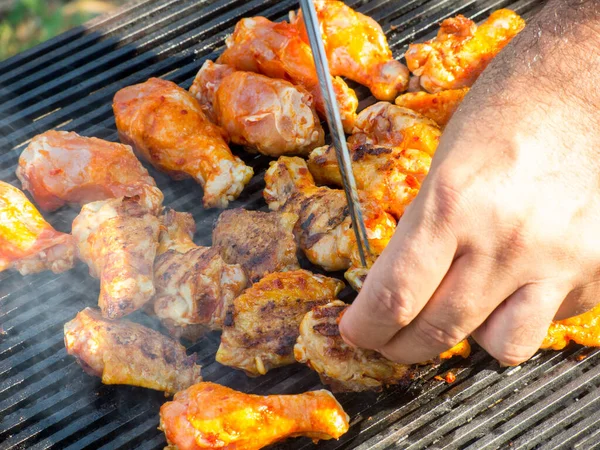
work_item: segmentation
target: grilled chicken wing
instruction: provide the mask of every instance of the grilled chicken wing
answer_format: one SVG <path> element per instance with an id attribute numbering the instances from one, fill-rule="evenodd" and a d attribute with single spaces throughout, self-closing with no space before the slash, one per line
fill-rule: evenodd
<path id="1" fill-rule="evenodd" d="M 209 121 L 203 113 L 196 99 L 185 90 L 168 81 L 152 78 L 145 83 L 125 88 L 116 93 L 113 105 L 118 131 L 122 142 L 132 145 L 136 151 L 158 169 L 167 173 L 175 179 L 194 178 L 204 189 L 204 207 L 226 207 L 230 201 L 236 199 L 252 176 L 253 170 L 232 154 L 224 137 L 225 133 L 220 128 Z"/>
<path id="2" fill-rule="evenodd" d="M 159 220 L 134 198 L 120 198 L 86 204 L 73 222 L 73 235 L 78 246 L 79 257 L 89 266 L 91 275 L 100 279 L 100 287 L 99 306 L 104 316 L 110 319 L 122 317 L 142 307 L 154 295 L 153 266 L 159 237 Z"/>
<path id="3" fill-rule="evenodd" d="M 292 212 L 300 216 L 294 231 L 300 247 L 311 262 L 331 271 L 347 269 L 357 260 L 357 246 L 348 211 L 346 198 L 343 191 L 316 186 L 304 160 L 296 157 L 280 157 L 276 162 L 272 162 L 265 176 L 266 186 L 264 192 L 264 196 L 271 209 Z M 395 220 L 381 208 L 375 200 L 361 192 L 360 197 L 364 220 L 371 249 L 375 256 L 380 254 L 392 237 L 396 224 Z"/>
<path id="4" fill-rule="evenodd" d="M 379 102 L 364 109 L 358 116 L 351 135 L 348 140 L 350 147 L 356 147 L 366 144 L 397 147 L 401 149 L 411 149 L 420 150 L 433 156 L 437 148 L 441 134 L 439 126 L 431 120 L 411 110 L 397 106 L 387 102 Z"/>
<path id="5" fill-rule="evenodd" d="M 541 348 L 546 349 L 560 350 L 564 348 L 572 341 L 581 345 L 593 347 L 600 347 L 600 304 L 590 311 L 575 317 L 553 322 L 549 329 L 547 336 Z"/>
<path id="6" fill-rule="evenodd" d="M 56 273 L 62 272 L 72 268 L 74 264 L 75 246 L 72 236 L 56 231 L 42 216 L 20 189 L 0 180 L 0 272 L 13 267 L 23 275 L 35 273 L 45 270 L 51 270 Z"/>
<path id="7" fill-rule="evenodd" d="M 380 100 L 392 101 L 401 92 L 407 89 L 409 78 L 409 71 L 403 64 L 394 59 L 381 26 L 373 19 L 354 10 L 341 1 L 327 0 L 315 0 L 314 3 L 329 64 L 331 74 L 335 76 L 343 76 L 369 87 L 374 97 Z M 298 28 L 305 42 L 309 43 L 301 10 L 292 22 Z"/>
<path id="8" fill-rule="evenodd" d="M 269 274 L 251 287 L 233 301 L 232 307 L 228 310 L 216 359 L 221 364 L 244 370 L 250 376 L 265 375 L 270 369 L 295 363 L 293 348 L 298 335 L 299 325 L 305 314 L 315 306 L 325 304 L 334 299 L 344 286 L 342 282 L 336 279 L 314 274 L 304 270 Z"/>
<path id="9" fill-rule="evenodd" d="M 245 394 L 217 384 L 202 382 L 176 394 L 173 401 L 165 403 L 160 410 L 160 427 L 165 433 L 171 450 L 198 450 L 205 449 L 256 450 L 290 437 L 306 436 L 316 441 L 320 440 L 337 439 L 349 429 L 349 418 L 332 394 L 325 390 L 314 391 L 298 395 L 281 395 L 261 396 Z"/>
<path id="10" fill-rule="evenodd" d="M 431 158 L 427 153 L 417 150 L 392 147 L 382 147 L 366 144 L 358 147 L 349 149 L 352 161 L 352 166 L 358 189 L 364 190 L 380 204 L 386 212 L 391 213 L 397 220 L 401 217 L 405 209 L 416 196 L 431 164 Z M 343 186 L 336 155 L 335 150 L 332 146 L 324 146 L 313 151 L 310 155 L 308 162 L 308 167 L 316 182 L 320 184 Z"/>
<path id="11" fill-rule="evenodd" d="M 112 198 L 140 196 L 140 202 L 158 215 L 162 206 L 163 194 L 156 186 L 155 182 L 133 153 L 131 147 L 94 138 L 82 137 L 73 132 L 49 131 L 35 137 L 21 155 L 16 174 L 21 181 L 25 190 L 30 191 L 36 202 L 44 210 L 51 211 L 59 208 L 67 203 L 76 203 L 82 205 L 90 202 Z"/>
<path id="12" fill-rule="evenodd" d="M 518 15 L 512 11 L 503 9 L 493 12 L 488 19 L 479 27 L 472 21 L 461 15 L 443 21 L 436 38 L 424 43 L 411 44 L 405 55 L 408 67 L 413 74 L 420 77 L 420 85 L 429 92 L 438 92 L 443 90 L 470 87 L 489 63 L 525 26 L 525 21 Z"/>
<path id="13" fill-rule="evenodd" d="M 323 383 L 331 386 L 333 391 L 352 391 L 379 390 L 384 386 L 408 381 L 410 377 L 410 367 L 390 361 L 376 351 L 349 347 L 341 337 L 337 322 L 340 316 L 348 305 L 341 301 L 337 300 L 326 305 L 316 307 L 303 318 L 300 327 L 300 335 L 294 348 L 295 357 L 298 362 L 305 363 L 318 373 Z"/>
<path id="14" fill-rule="evenodd" d="M 448 90 L 435 93 L 419 92 L 413 92 L 404 94 L 396 98 L 395 103 L 398 106 L 410 109 L 436 122 L 440 127 L 444 127 L 448 122 L 462 101 L 469 90 L 467 86 L 466 88 Z"/>
<path id="15" fill-rule="evenodd" d="M 317 75 L 310 46 L 302 40 L 300 34 L 295 26 L 286 22 L 273 22 L 263 17 L 254 17 L 241 19 L 236 25 L 234 33 L 226 39 L 227 48 L 218 59 L 217 63 L 229 65 L 237 70 L 260 73 L 269 77 L 288 80 L 294 84 L 303 86 L 314 98 L 316 108 L 321 117 L 325 117 L 325 107 L 323 98 L 321 94 Z M 344 128 L 349 133 L 354 122 L 358 105 L 358 100 L 354 91 L 339 77 L 334 77 L 332 80 Z"/>
<path id="16" fill-rule="evenodd" d="M 302 86 L 295 86 L 286 80 L 274 79 L 252 72 L 235 71 L 228 66 L 207 61 L 200 70 L 190 90 L 200 101 L 205 103 L 202 110 L 209 110 L 216 123 L 226 131 L 233 143 L 245 146 L 250 151 L 255 151 L 270 156 L 276 156 L 293 154 L 307 155 L 310 151 L 324 143 L 324 132 L 313 104 L 313 98 Z"/>
<path id="17" fill-rule="evenodd" d="M 86 373 L 102 378 L 103 384 L 125 384 L 158 390 L 173 394 L 201 381 L 200 366 L 196 365 L 194 356 L 187 356 L 185 348 L 177 342 L 153 330 L 127 320 L 109 321 L 103 318 L 100 313 L 90 308 L 86 308 L 64 326 L 64 339 L 68 354 L 75 356 Z"/>
<path id="18" fill-rule="evenodd" d="M 162 228 L 160 236 L 159 253 L 154 266 L 154 280 L 156 288 L 156 295 L 154 301 L 154 312 L 174 337 L 183 337 L 194 341 L 206 331 L 221 328 L 226 308 L 243 290 L 247 284 L 247 278 L 241 266 L 224 263 L 216 248 L 196 246 L 192 241 L 195 225 L 191 214 L 168 210 L 162 218 Z"/>
<path id="19" fill-rule="evenodd" d="M 240 264 L 244 269 L 252 282 L 256 282 L 268 273 L 295 270 L 300 268 L 297 256 L 298 249 L 293 232 L 298 217 L 295 213 L 250 211 L 240 208 L 223 212 L 219 217 L 212 235 L 213 244 L 219 251 L 223 259 L 230 264 Z"/>

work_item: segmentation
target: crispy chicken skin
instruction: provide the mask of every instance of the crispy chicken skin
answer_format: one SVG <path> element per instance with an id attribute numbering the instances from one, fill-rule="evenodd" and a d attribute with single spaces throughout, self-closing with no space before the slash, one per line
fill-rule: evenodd
<path id="1" fill-rule="evenodd" d="M 373 19 L 354 10 L 341 1 L 327 0 L 315 0 L 314 3 L 329 64 L 331 75 L 345 77 L 369 87 L 374 97 L 380 100 L 392 101 L 401 92 L 407 89 L 409 78 L 409 71 L 403 64 L 394 59 L 381 26 Z M 305 42 L 309 43 L 301 10 L 292 22 L 299 30 Z"/>
<path id="2" fill-rule="evenodd" d="M 248 151 L 256 152 L 275 157 L 282 155 L 306 155 L 313 149 L 324 144 L 324 132 L 313 104 L 313 97 L 302 86 L 296 86 L 285 80 L 271 78 L 252 72 L 232 71 L 231 67 L 206 61 L 197 76 L 191 90 L 198 93 L 198 99 L 202 102 L 209 101 L 209 105 L 203 106 L 203 110 L 211 110 L 216 123 L 227 132 L 232 142 L 244 146 Z M 221 77 L 217 74 L 229 72 L 227 76 Z M 203 90 L 193 86 L 205 86 Z"/>
<path id="3" fill-rule="evenodd" d="M 35 207 L 19 189 L 0 180 L 0 272 L 12 268 L 16 269 L 23 275 L 49 270 L 58 273 L 71 269 L 74 265 L 75 249 L 75 244 L 71 235 L 56 231 L 43 217 Z"/>
<path id="4" fill-rule="evenodd" d="M 293 232 L 298 217 L 295 213 L 251 211 L 240 208 L 223 212 L 219 217 L 212 234 L 213 245 L 218 249 L 223 259 L 230 264 L 240 264 L 249 276 L 251 282 L 256 282 L 269 273 L 295 270 L 300 268 L 297 256 L 298 249 Z"/>
<path id="5" fill-rule="evenodd" d="M 427 153 L 417 150 L 392 147 L 380 147 L 368 144 L 349 149 L 352 162 L 352 166 L 358 189 L 366 191 L 389 213 L 397 219 L 401 217 L 405 209 L 416 196 L 431 164 L 431 158 Z M 332 146 L 325 146 L 314 150 L 310 155 L 308 161 L 308 167 L 317 184 L 343 186 L 336 155 L 335 150 Z"/>
<path id="6" fill-rule="evenodd" d="M 412 92 L 404 94 L 396 98 L 395 103 L 398 106 L 410 109 L 436 122 L 440 127 L 444 127 L 448 122 L 470 89 L 466 87 L 464 88 L 447 90 L 435 93 L 419 92 Z"/>
<path id="7" fill-rule="evenodd" d="M 553 322 L 549 329 L 547 336 L 541 348 L 546 349 L 560 350 L 566 347 L 572 341 L 578 344 L 591 347 L 600 347 L 600 304 L 590 311 L 575 317 Z"/>
<path id="8" fill-rule="evenodd" d="M 83 137 L 73 132 L 49 131 L 35 137 L 21 155 L 16 173 L 24 188 L 30 192 L 41 209 L 48 211 L 56 210 L 67 203 L 83 205 L 90 202 L 114 198 L 139 196 L 141 203 L 158 215 L 162 206 L 163 194 L 156 186 L 155 182 L 133 153 L 131 147 L 94 138 Z"/>
<path id="9" fill-rule="evenodd" d="M 253 175 L 253 170 L 244 164 L 242 160 L 232 154 L 227 144 L 224 131 L 207 119 L 195 98 L 189 93 L 172 82 L 155 78 L 152 78 L 144 83 L 124 88 L 115 95 L 113 106 L 120 138 L 123 143 L 131 145 L 138 153 L 158 169 L 167 173 L 175 179 L 194 178 L 204 189 L 203 203 L 206 208 L 216 207 L 225 208 L 229 202 L 237 198 Z"/>
<path id="10" fill-rule="evenodd" d="M 314 274 L 304 270 L 298 270 L 289 272 L 273 273 L 268 275 L 248 289 L 233 301 L 232 307 L 228 310 L 216 359 L 219 363 L 243 370 L 250 376 L 263 375 L 274 368 L 295 363 L 293 348 L 299 333 L 299 325 L 305 314 L 317 305 L 323 305 L 333 300 L 344 287 L 344 283 L 336 279 Z"/>
<path id="11" fill-rule="evenodd" d="M 202 382 L 176 394 L 173 400 L 164 404 L 160 410 L 160 428 L 164 431 L 171 450 L 199 450 L 203 449 L 242 450 L 256 450 L 290 437 L 307 436 L 315 441 L 320 440 L 337 439 L 349 429 L 349 417 L 330 392 L 323 390 L 314 391 L 296 395 L 279 395 L 261 396 L 242 393 L 221 385 L 207 382 Z"/>
<path id="12" fill-rule="evenodd" d="M 306 364 L 318 373 L 323 383 L 330 386 L 334 392 L 351 391 L 379 390 L 384 386 L 408 381 L 410 377 L 410 367 L 390 361 L 376 351 L 350 347 L 341 337 L 338 326 L 338 319 L 349 305 L 337 300 L 325 305 L 316 307 L 303 318 L 300 327 L 300 335 L 294 348 L 294 354 L 297 361 Z"/>
<path id="13" fill-rule="evenodd" d="M 241 19 L 237 24 L 234 33 L 226 39 L 227 48 L 218 59 L 217 63 L 229 65 L 237 70 L 259 73 L 272 78 L 283 79 L 304 87 L 313 97 L 315 101 L 315 106 L 321 117 L 325 117 L 325 107 L 323 98 L 321 94 L 317 75 L 310 46 L 304 41 L 295 26 L 286 22 L 273 22 L 263 17 L 255 17 Z M 332 80 L 344 128 L 348 133 L 352 128 L 358 106 L 358 100 L 354 91 L 339 77 L 333 77 Z"/>
<path id="14" fill-rule="evenodd" d="M 221 329 L 226 308 L 247 286 L 248 280 L 241 266 L 228 264 L 224 262 L 216 248 L 196 246 L 192 241 L 195 225 L 191 214 L 168 210 L 161 219 L 162 227 L 160 236 L 159 253 L 154 264 L 154 278 L 156 293 L 154 300 L 154 312 L 172 336 L 185 338 L 194 341 L 208 330 Z"/>
<path id="15" fill-rule="evenodd" d="M 299 218 L 295 228 L 295 234 L 300 247 L 311 262 L 330 271 L 348 269 L 358 260 L 356 241 L 348 211 L 346 198 L 343 190 L 317 187 L 305 161 L 297 157 L 280 157 L 277 161 L 272 162 L 265 175 L 266 186 L 264 192 L 265 199 L 272 210 L 280 209 L 298 214 Z M 395 231 L 396 222 L 375 200 L 361 191 L 360 200 L 370 246 L 374 255 L 380 255 Z"/>
<path id="16" fill-rule="evenodd" d="M 505 9 L 501 9 L 491 14 L 489 18 L 479 27 L 472 21 L 461 15 L 444 20 L 435 39 L 422 43 L 410 44 L 405 56 L 408 67 L 413 74 L 419 77 L 421 86 L 427 91 L 432 93 L 450 89 L 457 89 L 471 86 L 493 58 L 524 28 L 525 22 L 521 17 L 512 11 Z"/>
<path id="17" fill-rule="evenodd" d="M 100 279 L 99 306 L 105 318 L 114 319 L 122 317 L 144 306 L 154 294 L 153 265 L 158 244 L 159 228 L 159 219 L 141 205 L 136 198 L 120 198 L 86 204 L 73 222 L 73 237 L 77 243 L 79 256 L 89 267 L 91 275 Z"/>
<path id="18" fill-rule="evenodd" d="M 364 109 L 358 116 L 351 135 L 348 140 L 349 147 L 356 147 L 367 144 L 397 147 L 401 149 L 409 149 L 420 150 L 432 156 L 436 151 L 441 135 L 441 130 L 435 122 L 409 109 L 400 107 L 387 102 L 379 102 Z"/>
<path id="19" fill-rule="evenodd" d="M 64 326 L 64 339 L 68 354 L 75 356 L 86 373 L 102 378 L 103 384 L 125 384 L 163 391 L 169 394 L 173 394 L 201 381 L 200 366 L 195 364 L 195 357 L 186 355 L 186 349 L 177 342 L 153 330 L 127 320 L 111 321 L 104 319 L 99 312 L 90 308 L 86 308 Z"/>

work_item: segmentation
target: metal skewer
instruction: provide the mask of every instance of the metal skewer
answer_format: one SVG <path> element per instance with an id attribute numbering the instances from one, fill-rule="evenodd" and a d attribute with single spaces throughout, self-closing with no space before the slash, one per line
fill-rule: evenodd
<path id="1" fill-rule="evenodd" d="M 338 162 L 353 228 L 357 241 L 357 245 L 360 258 L 363 267 L 367 267 L 367 258 L 370 254 L 370 249 L 356 185 L 351 163 L 351 158 L 347 146 L 338 105 L 331 79 L 328 62 L 320 32 L 320 28 L 315 8 L 312 0 L 299 0 L 316 68 L 322 95 L 325 103 L 326 117 L 329 127 Z"/>

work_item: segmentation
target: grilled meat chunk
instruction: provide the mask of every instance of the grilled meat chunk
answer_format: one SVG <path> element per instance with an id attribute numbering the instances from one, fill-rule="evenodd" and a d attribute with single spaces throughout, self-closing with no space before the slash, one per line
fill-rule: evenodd
<path id="1" fill-rule="evenodd" d="M 104 319 L 99 312 L 87 307 L 63 327 L 65 343 L 68 354 L 75 356 L 82 367 L 88 374 L 101 377 L 104 384 L 125 384 L 158 390 L 173 394 L 201 381 L 200 366 L 196 365 L 194 356 L 187 356 L 184 347 L 177 342 L 153 330 L 127 320 L 111 321 Z"/>
<path id="2" fill-rule="evenodd" d="M 315 6 L 331 74 L 335 76 L 342 76 L 367 86 L 376 99 L 391 101 L 401 92 L 407 89 L 409 78 L 409 71 L 403 64 L 394 59 L 385 35 L 381 27 L 375 20 L 352 9 L 341 1 L 329 0 L 314 0 Z M 301 10 L 291 21 L 300 32 L 305 42 L 309 43 Z"/>
<path id="3" fill-rule="evenodd" d="M 575 317 L 553 322 L 550 327 L 546 338 L 541 348 L 546 349 L 560 350 L 566 347 L 572 341 L 581 345 L 593 347 L 600 347 L 600 305 L 587 312 Z"/>
<path id="4" fill-rule="evenodd" d="M 122 317 L 144 306 L 155 293 L 153 278 L 153 265 L 158 244 L 159 228 L 159 219 L 134 198 L 119 198 L 86 204 L 73 222 L 73 235 L 77 243 L 79 256 L 89 267 L 91 275 L 100 279 L 100 287 L 99 306 L 104 317 L 114 319 Z"/>
<path id="5" fill-rule="evenodd" d="M 133 153 L 131 147 L 94 138 L 83 137 L 71 132 L 49 131 L 35 137 L 21 154 L 16 174 L 23 184 L 24 189 L 30 191 L 36 202 L 44 210 L 51 211 L 59 208 L 67 203 L 84 204 L 95 201 L 126 196 L 130 197 L 139 196 L 141 204 L 158 215 L 162 206 L 163 194 L 156 186 L 155 182 Z"/>
<path id="6" fill-rule="evenodd" d="M 216 248 L 195 246 L 192 239 L 195 228 L 193 217 L 188 213 L 179 213 L 169 209 L 161 219 L 163 225 L 160 236 L 159 253 L 155 261 L 154 272 L 156 291 L 154 302 L 154 312 L 173 336 L 195 340 L 208 330 L 221 329 L 227 306 L 243 291 L 247 284 L 247 278 L 241 266 L 224 263 Z"/>
<path id="7" fill-rule="evenodd" d="M 324 144 L 324 132 L 316 112 L 312 95 L 300 86 L 296 86 L 285 80 L 271 78 L 253 72 L 234 71 L 228 66 L 206 61 L 200 70 L 191 89 L 192 93 L 197 92 L 199 101 L 209 102 L 209 105 L 203 106 L 203 110 L 209 110 L 216 123 L 222 127 L 229 136 L 232 142 L 243 146 L 249 151 L 275 157 L 282 155 L 306 155 L 313 149 Z M 221 77 L 225 72 L 230 74 Z"/>
<path id="8" fill-rule="evenodd" d="M 410 44 L 405 56 L 408 67 L 413 74 L 419 77 L 421 86 L 427 91 L 432 93 L 450 89 L 457 89 L 471 86 L 493 58 L 524 28 L 525 22 L 521 17 L 512 11 L 505 9 L 501 9 L 492 13 L 486 21 L 478 27 L 474 22 L 461 15 L 444 20 L 441 25 L 436 38 L 424 43 Z"/>
<path id="9" fill-rule="evenodd" d="M 256 450 L 290 437 L 307 436 L 315 441 L 320 440 L 337 439 L 349 429 L 349 418 L 332 394 L 325 390 L 314 391 L 298 395 L 280 395 L 262 396 L 245 394 L 217 384 L 202 382 L 176 394 L 173 400 L 164 404 L 160 410 L 160 427 L 164 432 L 171 449 L 184 450 L 219 449 L 228 450 Z"/>
<path id="10" fill-rule="evenodd" d="M 270 369 L 295 363 L 293 348 L 297 337 L 300 323 L 305 314 L 315 306 L 325 304 L 334 299 L 344 286 L 342 282 L 336 279 L 314 274 L 304 270 L 269 274 L 251 287 L 233 301 L 232 307 L 228 310 L 221 338 L 221 343 L 215 359 L 222 364 L 243 370 L 250 376 L 265 375 Z"/>
<path id="11" fill-rule="evenodd" d="M 58 273 L 71 269 L 74 265 L 75 249 L 75 243 L 71 235 L 56 231 L 43 217 L 35 207 L 19 189 L 0 180 L 0 272 L 12 268 L 16 269 L 23 275 L 49 270 Z"/>
<path id="12" fill-rule="evenodd" d="M 197 101 L 190 93 L 170 81 L 152 78 L 144 83 L 124 88 L 115 95 L 113 106 L 120 138 L 122 142 L 130 145 L 143 157 L 159 170 L 166 172 L 175 179 L 194 178 L 204 189 L 203 203 L 206 208 L 217 207 L 225 208 L 229 202 L 237 198 L 252 177 L 253 169 L 245 165 L 241 159 L 233 155 L 227 144 L 224 131 L 207 119 Z"/>
<path id="13" fill-rule="evenodd" d="M 250 211 L 240 208 L 223 212 L 219 217 L 212 235 L 213 244 L 219 251 L 223 259 L 230 264 L 240 264 L 244 269 L 252 282 L 256 282 L 268 273 L 300 269 L 297 257 L 297 246 L 293 232 L 298 217 L 295 213 Z"/>
<path id="14" fill-rule="evenodd" d="M 338 320 L 341 315 L 348 305 L 337 300 L 326 305 L 316 307 L 303 318 L 300 327 L 300 335 L 294 348 L 294 354 L 297 361 L 306 364 L 318 373 L 323 383 L 331 386 L 333 391 L 355 391 L 378 390 L 386 385 L 397 384 L 408 380 L 410 376 L 410 367 L 390 361 L 376 351 L 349 347 L 341 337 L 338 326 Z"/>
<path id="15" fill-rule="evenodd" d="M 448 122 L 470 89 L 466 87 L 464 88 L 447 90 L 435 93 L 419 92 L 412 92 L 404 94 L 396 98 L 395 103 L 398 106 L 410 109 L 436 122 L 440 127 L 444 127 Z"/>

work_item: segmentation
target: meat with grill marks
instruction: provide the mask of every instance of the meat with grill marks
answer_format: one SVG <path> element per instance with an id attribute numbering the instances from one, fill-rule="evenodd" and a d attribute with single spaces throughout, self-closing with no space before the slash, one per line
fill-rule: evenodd
<path id="1" fill-rule="evenodd" d="M 153 330 L 127 320 L 110 321 L 103 318 L 99 312 L 90 308 L 86 308 L 64 326 L 64 339 L 68 354 L 75 356 L 84 370 L 91 375 L 101 377 L 104 384 L 125 384 L 163 391 L 168 394 L 173 394 L 201 381 L 201 367 L 195 363 L 195 356 L 187 356 L 185 348 L 177 342 Z"/>
<path id="2" fill-rule="evenodd" d="M 91 275 L 100 279 L 100 294 L 98 303 L 104 317 L 114 319 L 122 317 L 142 307 L 151 299 L 155 292 L 153 270 L 154 261 L 158 244 L 159 228 L 159 219 L 139 202 L 139 198 L 128 197 L 87 203 L 73 222 L 72 233 L 77 243 L 79 257 L 88 265 Z"/>
<path id="3" fill-rule="evenodd" d="M 336 298 L 345 285 L 336 279 L 314 274 L 304 270 L 269 274 L 235 299 L 227 313 L 221 339 L 221 343 L 215 359 L 222 364 L 243 370 L 250 376 L 263 375 L 274 368 L 295 363 L 293 348 L 299 333 L 299 325 L 305 314 L 315 306 L 325 304 Z"/>
<path id="4" fill-rule="evenodd" d="M 156 294 L 154 300 L 154 312 L 172 336 L 185 338 L 192 341 L 197 340 L 201 335 L 210 330 L 221 329 L 227 306 L 246 288 L 248 280 L 241 266 L 228 264 L 220 257 L 218 249 L 198 246 L 192 240 L 195 229 L 193 217 L 188 213 L 180 213 L 170 209 L 161 218 L 162 226 L 158 254 L 154 267 Z"/>
<path id="5" fill-rule="evenodd" d="M 288 271 L 300 268 L 297 256 L 298 249 L 293 232 L 298 217 L 295 213 L 250 211 L 240 208 L 223 212 L 219 217 L 212 234 L 213 244 L 218 249 L 224 261 L 230 264 L 240 264 L 249 276 L 251 282 L 256 282 L 268 273 Z"/>

